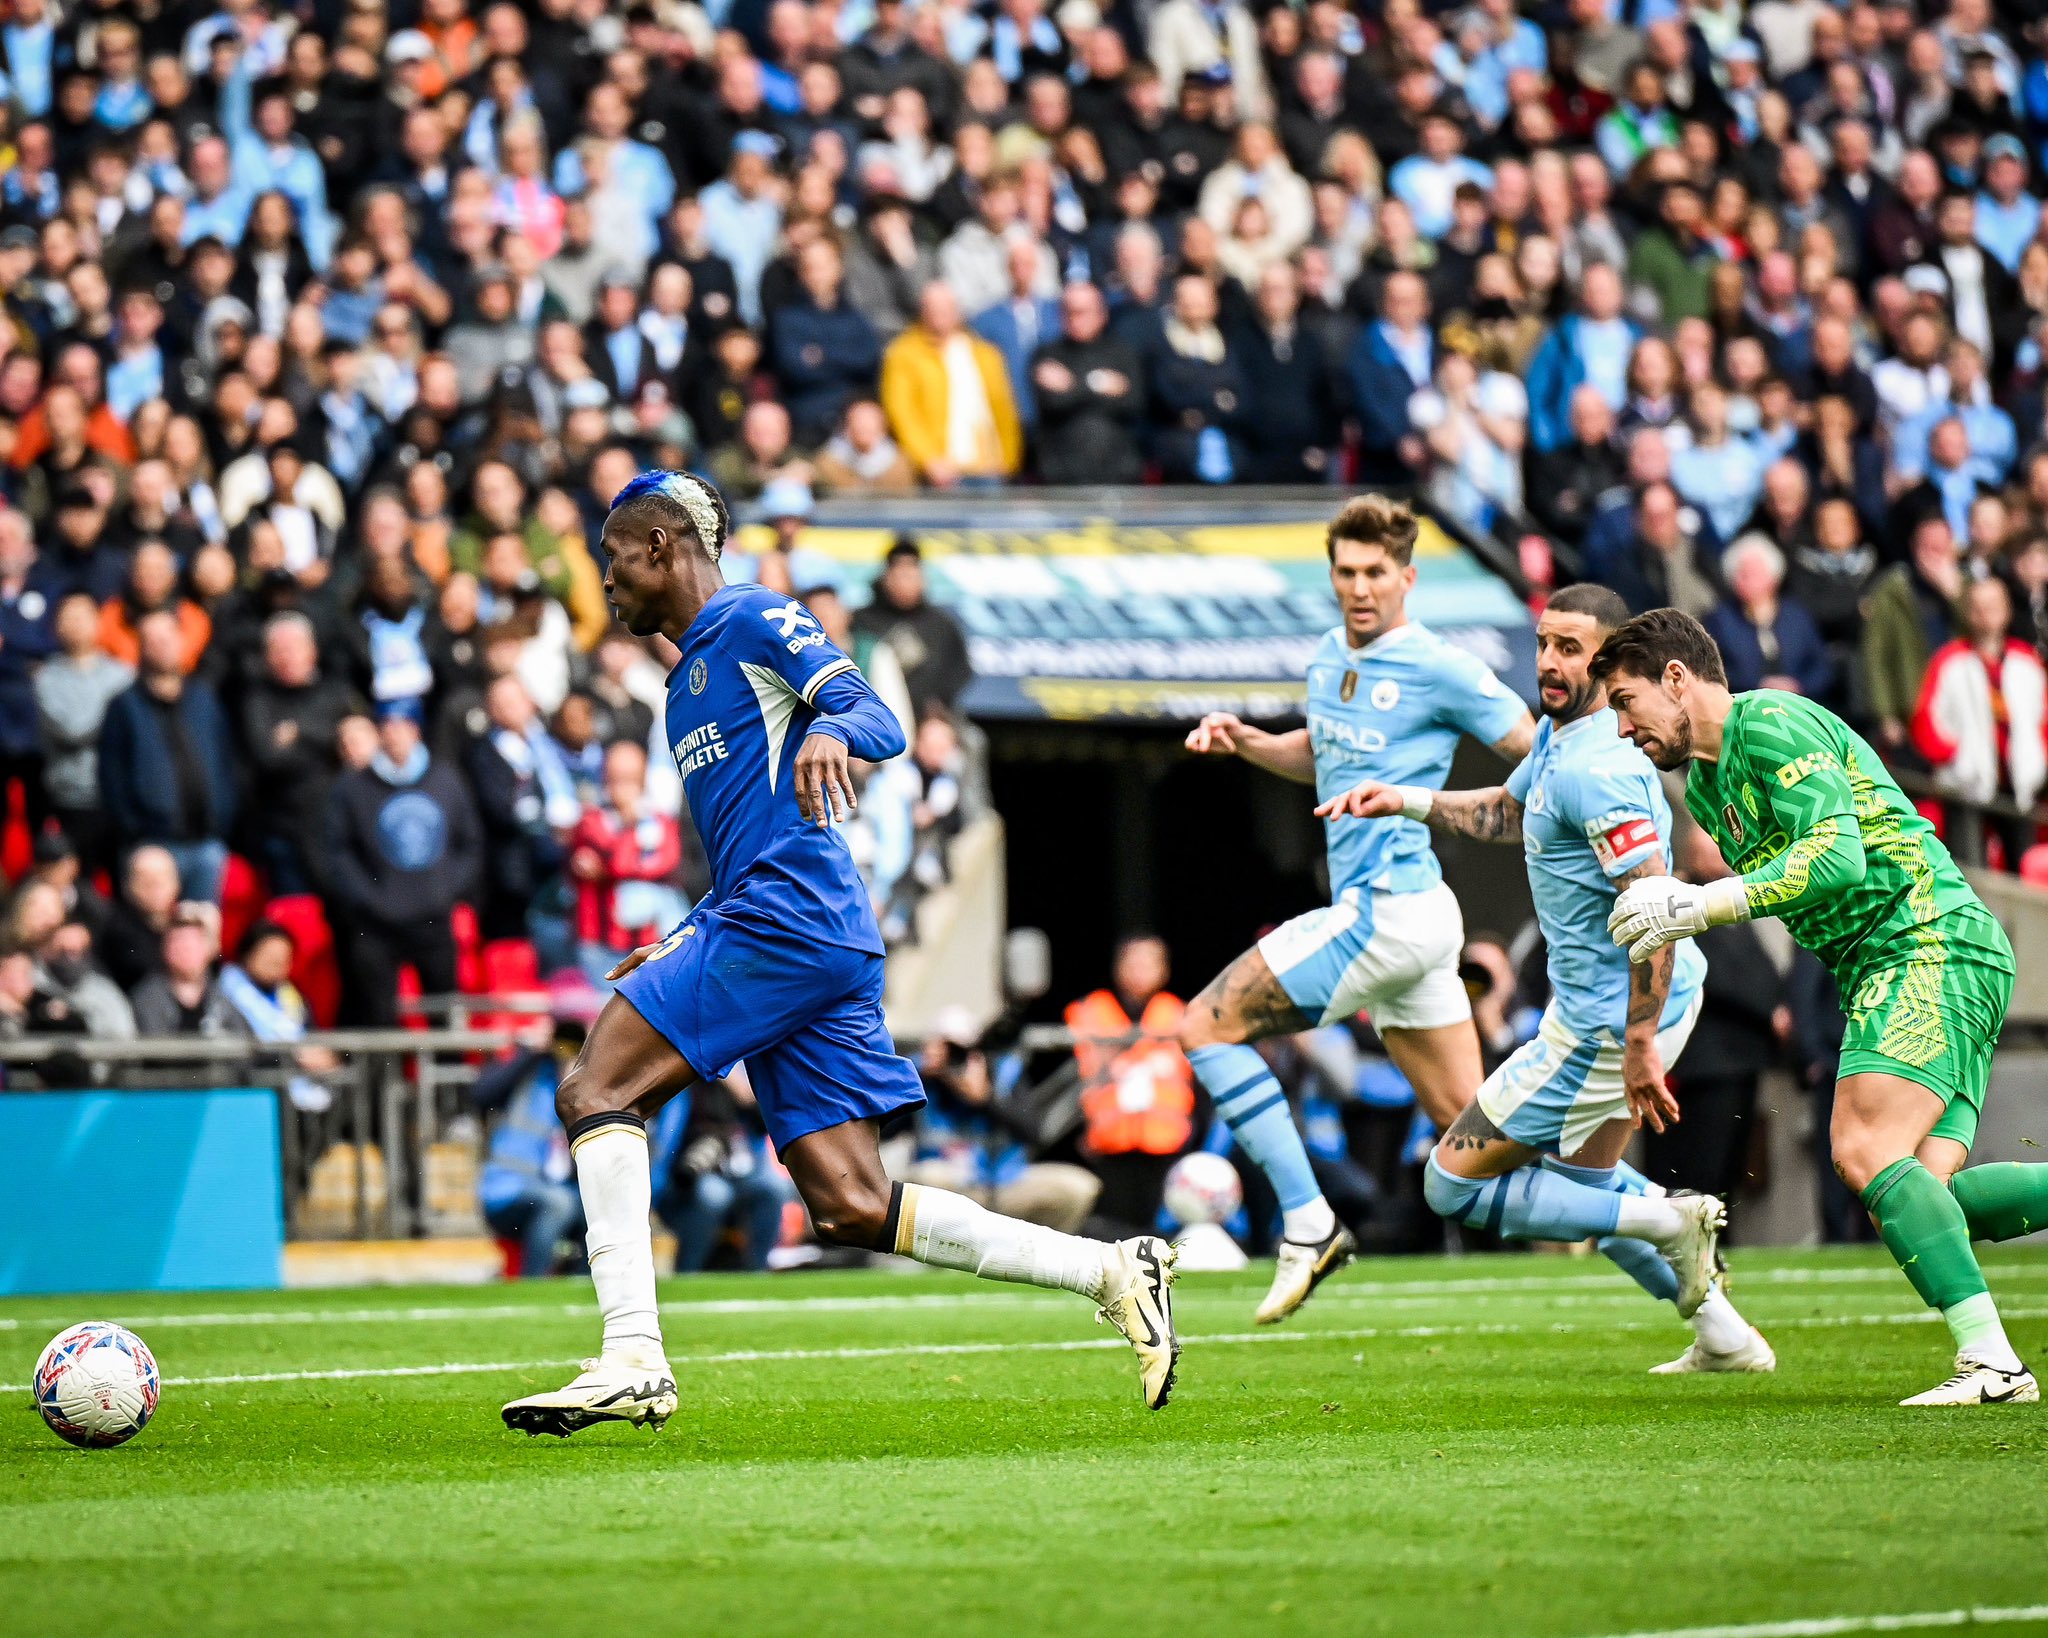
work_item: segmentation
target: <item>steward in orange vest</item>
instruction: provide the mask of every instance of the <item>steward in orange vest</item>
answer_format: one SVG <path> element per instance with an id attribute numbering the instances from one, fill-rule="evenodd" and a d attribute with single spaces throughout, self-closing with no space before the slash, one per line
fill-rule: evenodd
<path id="1" fill-rule="evenodd" d="M 1097 1156 L 1134 1154 L 1169 1156 L 1178 1154 L 1190 1143 L 1195 1097 L 1192 1072 L 1176 1041 L 1185 1003 L 1155 984 L 1119 983 L 1117 988 L 1132 996 L 1150 994 L 1135 1025 L 1120 995 L 1109 989 L 1097 990 L 1067 1007 L 1064 1019 L 1076 1037 L 1074 1051 L 1082 1081 L 1081 1106 L 1086 1123 L 1085 1149 Z M 1165 977 L 1164 950 L 1155 940 L 1132 939 L 1118 951 L 1117 979 L 1149 956 L 1157 958 L 1159 979 Z"/>

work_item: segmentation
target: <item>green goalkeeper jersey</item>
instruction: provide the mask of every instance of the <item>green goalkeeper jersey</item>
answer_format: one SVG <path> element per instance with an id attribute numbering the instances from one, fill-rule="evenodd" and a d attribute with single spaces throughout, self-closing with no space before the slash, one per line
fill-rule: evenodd
<path id="1" fill-rule="evenodd" d="M 1759 691 L 1735 696 L 1724 726 L 1720 760 L 1694 762 L 1687 784 L 1686 805 L 1744 879 L 1752 915 L 1781 917 L 1797 942 L 1818 955 L 1848 997 L 1859 975 L 1907 957 L 1919 943 L 1913 933 L 1954 909 L 1982 905 L 1936 833 L 1896 785 L 1870 745 L 1831 712 L 1794 693 Z"/>

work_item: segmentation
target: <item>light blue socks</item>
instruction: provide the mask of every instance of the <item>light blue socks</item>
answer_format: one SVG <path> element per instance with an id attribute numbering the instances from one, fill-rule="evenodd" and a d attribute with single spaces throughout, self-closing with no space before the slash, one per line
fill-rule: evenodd
<path id="1" fill-rule="evenodd" d="M 1283 1090 L 1256 1050 L 1247 1045 L 1216 1044 L 1195 1048 L 1187 1057 L 1241 1150 L 1263 1171 L 1272 1184 L 1284 1214 L 1321 1201 L 1322 1195 Z"/>
<path id="2" fill-rule="evenodd" d="M 1441 1216 L 1511 1238 L 1571 1241 L 1615 1234 L 1621 1203 L 1619 1195 L 1538 1166 L 1526 1166 L 1496 1178 L 1480 1180 L 1463 1179 L 1443 1169 L 1433 1153 L 1425 1170 L 1424 1195 L 1431 1207 Z"/>

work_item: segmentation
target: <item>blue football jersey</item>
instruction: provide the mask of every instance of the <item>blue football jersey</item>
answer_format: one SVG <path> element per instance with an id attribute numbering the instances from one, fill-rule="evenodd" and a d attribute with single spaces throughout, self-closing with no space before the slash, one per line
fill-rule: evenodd
<path id="1" fill-rule="evenodd" d="M 1505 787 L 1524 805 L 1523 841 L 1534 905 L 1547 946 L 1548 966 L 1557 1008 L 1578 1033 L 1625 1028 L 1630 982 L 1629 954 L 1608 934 L 1607 921 L 1618 893 L 1615 878 L 1650 861 L 1669 871 L 1672 816 L 1660 779 L 1646 755 L 1618 734 L 1616 713 L 1604 709 L 1559 728 L 1549 718 L 1540 722 L 1529 756 L 1510 774 Z M 1701 983 L 1707 962 L 1690 939 L 1679 941 L 1670 995 L 1687 996 Z"/>
<path id="2" fill-rule="evenodd" d="M 725 587 L 707 602 L 682 639 L 680 660 L 668 677 L 665 729 L 697 830 L 709 856 L 713 901 L 762 914 L 823 941 L 880 954 L 885 950 L 867 892 L 839 830 L 803 820 L 794 797 L 793 762 L 817 715 L 818 692 L 829 681 L 858 668 L 834 646 L 803 604 L 749 583 Z"/>
<path id="3" fill-rule="evenodd" d="M 1342 626 L 1326 634 L 1309 663 L 1307 725 L 1315 760 L 1317 799 L 1332 799 L 1365 779 L 1442 789 L 1462 734 L 1493 744 L 1511 731 L 1526 709 L 1480 660 L 1411 620 L 1357 649 L 1348 644 Z M 1399 893 L 1423 891 L 1442 879 L 1426 825 L 1403 818 L 1366 821 L 1341 819 L 1328 826 L 1328 861 L 1333 899 L 1352 886 Z"/>

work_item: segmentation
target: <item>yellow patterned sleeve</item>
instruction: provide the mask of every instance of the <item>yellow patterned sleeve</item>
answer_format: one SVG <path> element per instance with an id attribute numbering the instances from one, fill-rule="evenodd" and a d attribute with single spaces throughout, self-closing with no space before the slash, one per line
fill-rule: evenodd
<path id="1" fill-rule="evenodd" d="M 1834 747 L 1812 736 L 1796 707 L 1759 712 L 1747 724 L 1745 752 L 1752 783 L 1763 793 L 1775 827 L 1792 839 L 1780 856 L 1743 877 L 1752 914 L 1773 915 L 1836 897 L 1863 882 L 1867 864 L 1849 778 Z"/>

